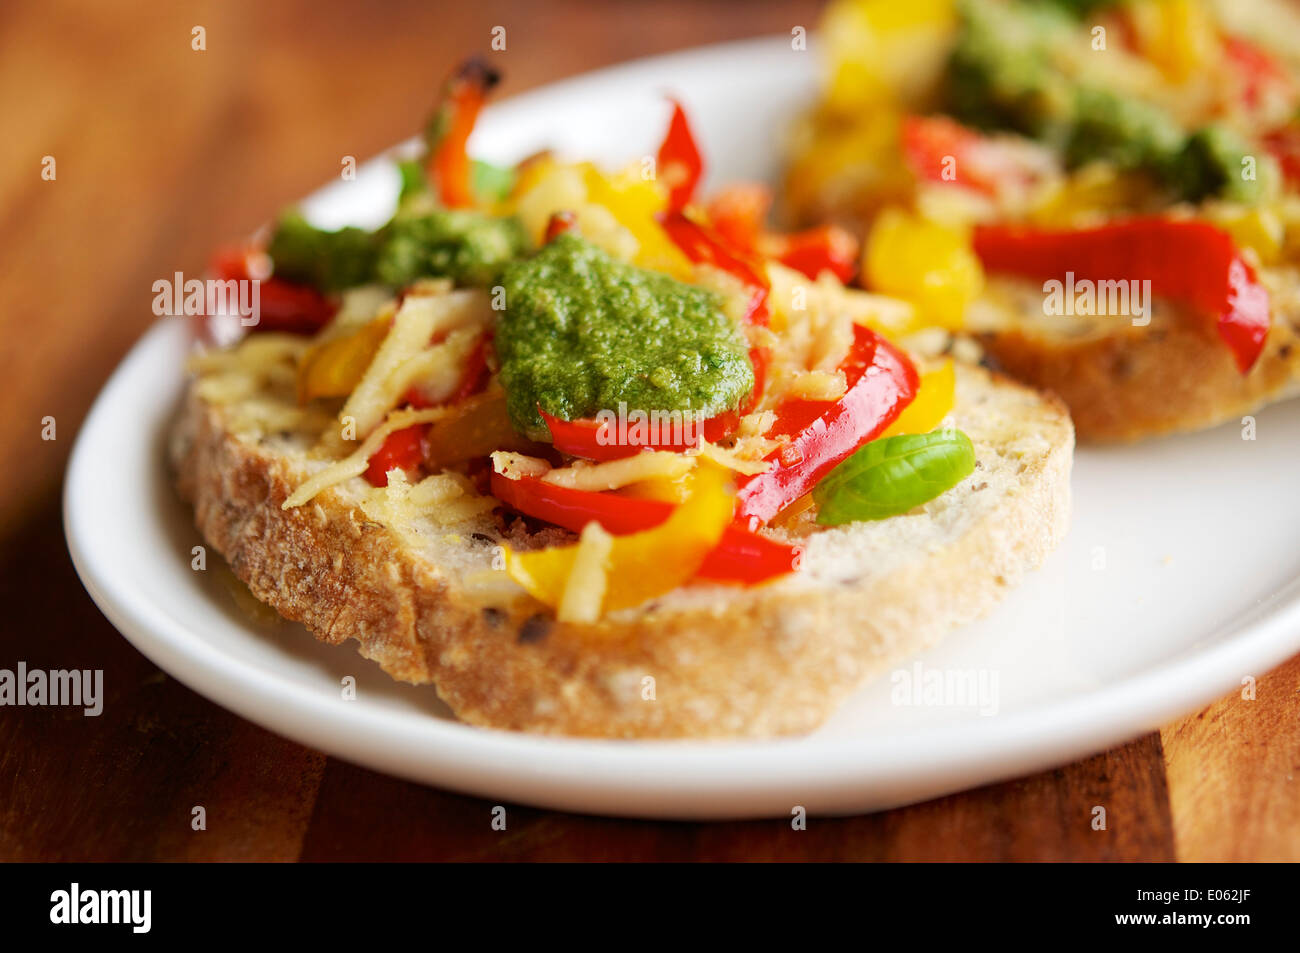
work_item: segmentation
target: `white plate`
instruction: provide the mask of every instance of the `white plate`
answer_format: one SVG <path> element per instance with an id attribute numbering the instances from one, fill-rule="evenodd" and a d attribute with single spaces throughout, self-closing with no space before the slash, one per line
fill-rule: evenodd
<path id="1" fill-rule="evenodd" d="M 320 645 L 297 625 L 257 625 L 237 609 L 216 568 L 192 571 L 190 549 L 202 542 L 164 473 L 163 436 L 181 389 L 187 334 L 181 322 L 169 319 L 149 331 L 110 380 L 79 435 L 66 482 L 65 521 L 70 551 L 89 592 L 112 622 L 156 664 L 207 697 L 285 736 L 375 769 L 493 799 L 605 814 L 699 818 L 788 815 L 795 804 L 814 812 L 844 813 L 889 807 L 1063 763 L 1148 731 L 1234 688 L 1300 650 L 1300 500 L 1295 475 L 1300 443 L 1300 403 L 1278 406 L 1258 414 L 1258 440 L 1244 441 L 1238 424 L 1130 448 L 1081 451 L 1076 458 L 1074 526 L 1064 546 L 992 615 L 899 670 L 913 674 L 979 672 L 997 679 L 994 705 L 902 705 L 894 675 L 862 689 L 822 730 L 807 738 L 779 742 L 641 743 L 551 739 L 467 727 L 449 719 L 431 690 L 396 684 L 351 650 Z M 498 160 L 515 160 L 545 145 L 619 164 L 653 152 L 667 113 L 662 92 L 679 94 L 696 122 L 714 183 L 735 177 L 773 177 L 779 131 L 813 91 L 813 54 L 791 51 L 787 40 L 765 40 L 687 52 L 579 77 L 491 108 L 474 138 L 475 153 Z M 383 220 L 391 206 L 397 177 L 385 164 L 370 164 L 351 182 L 339 182 L 312 198 L 308 211 L 322 223 Z M 342 701 L 340 683 L 346 674 L 357 677 L 358 699 Z"/>

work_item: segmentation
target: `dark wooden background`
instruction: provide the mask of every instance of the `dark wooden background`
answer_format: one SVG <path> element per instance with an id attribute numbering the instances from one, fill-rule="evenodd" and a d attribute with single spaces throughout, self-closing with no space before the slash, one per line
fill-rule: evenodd
<path id="1" fill-rule="evenodd" d="M 82 3 L 7 0 L 0 9 L 0 96 L 5 144 L 0 154 L 0 375 L 6 396 L 0 427 L 6 458 L 0 480 L 0 668 L 103 668 L 107 700 L 99 719 L 56 708 L 0 708 L 0 859 L 513 859 L 1039 859 L 1106 860 L 1300 859 L 1300 658 L 1260 679 L 1257 701 L 1228 698 L 1131 744 L 1065 768 L 910 808 L 851 819 L 813 819 L 807 832 L 791 832 L 788 821 L 700 824 L 614 821 L 512 807 L 507 834 L 489 830 L 489 803 L 391 779 L 292 744 L 216 707 L 164 675 L 120 638 L 89 601 L 72 570 L 62 537 L 59 491 L 68 452 L 84 413 L 112 368 L 151 321 L 152 282 L 173 272 L 198 273 L 213 245 L 246 234 L 283 205 L 338 175 L 341 156 L 367 157 L 413 132 L 448 65 L 468 50 L 487 49 L 491 27 L 506 26 L 508 50 L 495 55 L 507 78 L 502 94 L 636 56 L 815 24 L 819 3 L 758 0 L 644 0 L 609 3 L 343 3 L 324 0 Z M 1091 831 L 1091 807 L 1107 807 L 1109 830 Z M 189 811 L 206 806 L 208 831 L 191 832 Z M 40 440 L 41 417 L 57 418 L 57 441 Z M 206 27 L 206 52 L 190 49 L 194 25 Z M 40 180 L 45 155 L 57 159 L 57 180 Z"/>

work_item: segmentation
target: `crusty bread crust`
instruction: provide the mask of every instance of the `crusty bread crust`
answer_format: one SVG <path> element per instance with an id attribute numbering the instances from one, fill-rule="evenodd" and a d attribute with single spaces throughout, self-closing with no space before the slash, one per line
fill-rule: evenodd
<path id="1" fill-rule="evenodd" d="M 312 503 L 286 511 L 280 505 L 303 477 L 294 460 L 228 428 L 222 410 L 190 392 L 173 433 L 172 452 L 179 491 L 194 504 L 197 526 L 256 596 L 332 645 L 356 638 L 360 652 L 402 682 L 435 684 L 440 697 L 465 722 L 502 729 L 620 738 L 788 735 L 816 728 L 862 681 L 985 612 L 1058 544 L 1067 527 L 1073 431 L 1062 405 L 971 367 L 959 375 L 959 401 L 978 405 L 986 420 L 954 418 L 971 435 L 983 464 L 1003 427 L 1031 438 L 997 459 L 1008 490 L 994 501 L 980 473 L 947 493 L 947 523 L 978 513 L 935 544 L 923 531 L 945 518 L 907 515 L 895 519 L 901 552 L 886 571 L 845 578 L 835 572 L 870 563 L 836 556 L 885 524 L 858 524 L 836 531 L 833 550 L 808 549 L 814 572 L 757 588 L 694 587 L 590 625 L 561 624 L 535 604 L 488 606 L 472 597 L 455 571 L 435 564 L 388 527 L 367 519 L 342 487 L 325 491 Z M 1002 403 L 1019 419 L 988 425 L 988 407 Z"/>
<path id="2" fill-rule="evenodd" d="M 1300 393 L 1300 315 L 1291 300 L 1294 294 L 1279 281 L 1272 288 L 1274 304 L 1272 326 L 1262 354 L 1249 373 L 1242 375 L 1210 321 L 1165 306 L 1165 318 L 1141 329 L 1122 319 L 1104 319 L 1115 331 L 1075 336 L 1043 333 L 1040 314 L 1028 309 L 1021 322 L 979 336 L 995 365 L 1014 378 L 1058 394 L 1068 406 L 1081 442 L 1129 442 L 1146 437 L 1206 428 L 1246 415 L 1269 403 Z"/>

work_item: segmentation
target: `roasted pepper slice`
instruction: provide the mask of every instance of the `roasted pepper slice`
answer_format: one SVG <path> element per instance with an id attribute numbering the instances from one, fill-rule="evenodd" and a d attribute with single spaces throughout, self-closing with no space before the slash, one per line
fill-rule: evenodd
<path id="1" fill-rule="evenodd" d="M 387 335 L 391 320 L 385 316 L 374 319 L 350 335 L 333 339 L 317 345 L 307 352 L 298 370 L 298 400 L 301 405 L 319 397 L 344 397 L 351 393 L 363 376 Z"/>
<path id="2" fill-rule="evenodd" d="M 259 279 L 259 321 L 249 329 L 253 332 L 282 332 L 306 335 L 315 334 L 330 321 L 336 310 L 335 304 L 314 288 L 273 277 Z M 214 275 L 222 280 L 252 280 L 247 257 L 255 252 L 252 248 L 239 247 L 222 251 L 214 257 L 211 266 Z"/>
<path id="3" fill-rule="evenodd" d="M 955 372 L 953 362 L 947 359 L 940 367 L 922 373 L 916 399 L 906 406 L 896 420 L 880 434 L 881 438 L 902 434 L 918 434 L 930 432 L 951 412 L 955 402 Z"/>
<path id="4" fill-rule="evenodd" d="M 697 447 L 701 436 L 713 444 L 731 435 L 739 425 L 739 413 L 729 412 L 703 421 L 693 439 L 688 439 L 685 432 L 676 432 L 666 435 L 660 434 L 661 439 L 650 439 L 649 434 L 644 442 L 636 442 L 636 432 L 629 433 L 621 440 L 608 421 L 593 419 L 564 420 L 548 413 L 539 407 L 539 411 L 550 432 L 553 446 L 562 453 L 590 460 L 605 461 L 629 457 L 646 449 L 681 452 Z"/>
<path id="5" fill-rule="evenodd" d="M 760 249 L 770 257 L 814 280 L 824 271 L 830 271 L 842 283 L 848 283 L 856 275 L 860 253 L 858 241 L 851 233 L 835 225 L 824 225 L 793 233 L 764 235 L 760 240 Z"/>
<path id="6" fill-rule="evenodd" d="M 668 211 L 680 211 L 690 202 L 703 172 L 703 161 L 683 108 L 678 101 L 672 99 L 673 111 L 668 129 L 657 154 L 657 166 L 659 175 L 668 188 L 669 192 Z"/>
<path id="7" fill-rule="evenodd" d="M 1054 230 L 995 225 L 976 227 L 973 248 L 987 269 L 1039 279 L 1065 279 L 1068 271 L 1079 281 L 1151 280 L 1151 293 L 1180 301 L 1215 319 L 1218 333 L 1231 351 L 1240 371 L 1246 374 L 1260 356 L 1270 325 L 1269 292 L 1262 286 L 1227 232 L 1206 222 L 1148 217 L 1140 217 L 1088 229 Z"/>
<path id="8" fill-rule="evenodd" d="M 767 231 L 764 226 L 772 201 L 771 188 L 758 183 L 739 183 L 723 190 L 713 197 L 707 205 L 708 219 L 717 236 L 736 249 L 752 254 L 756 252 L 776 260 L 814 280 L 825 270 L 830 270 L 841 282 L 848 283 L 854 276 L 858 267 L 859 247 L 856 238 L 843 228 L 831 225 L 818 226 L 800 232 L 780 233 Z"/>
<path id="9" fill-rule="evenodd" d="M 873 331 L 855 325 L 855 339 L 849 355 L 840 366 L 849 384 L 845 395 L 837 401 L 788 401 L 777 409 L 777 421 L 768 436 L 788 436 L 790 440 L 766 458 L 774 464 L 768 471 L 749 477 L 739 488 L 737 515 L 753 524 L 766 522 L 811 489 L 833 467 L 866 442 L 878 436 L 916 396 L 919 381 L 916 370 L 906 356 Z"/>
<path id="10" fill-rule="evenodd" d="M 430 181 L 435 184 L 441 203 L 450 208 L 471 207 L 476 204 L 473 182 L 473 166 L 467 151 L 467 143 L 488 93 L 499 81 L 500 75 L 480 58 L 474 57 L 463 63 L 447 82 L 441 103 L 430 122 L 425 135 L 427 149 L 426 172 Z"/>
<path id="11" fill-rule="evenodd" d="M 653 528 L 612 538 L 604 552 L 604 575 L 606 582 L 601 609 L 607 612 L 632 607 L 679 587 L 692 578 L 719 541 L 731 520 L 733 501 L 724 471 L 707 465 L 697 468 L 687 501 L 675 508 L 663 523 Z M 523 553 L 506 550 L 506 572 L 536 598 L 551 607 L 561 606 L 582 547 L 582 543 Z"/>
<path id="12" fill-rule="evenodd" d="M 639 266 L 661 271 L 685 281 L 690 281 L 692 269 L 689 262 L 678 248 L 671 242 L 655 219 L 669 206 L 661 183 L 645 180 L 630 172 L 608 174 L 591 164 L 583 164 L 582 171 L 588 201 L 603 207 L 637 240 L 638 248 L 632 261 Z"/>
<path id="13" fill-rule="evenodd" d="M 379 487 L 386 486 L 388 482 L 388 474 L 391 469 L 408 470 L 413 469 L 422 462 L 425 456 L 423 445 L 424 438 L 430 426 L 426 424 L 419 424 L 395 431 L 387 436 L 379 448 L 370 459 L 364 476 L 372 486 Z"/>
<path id="14" fill-rule="evenodd" d="M 631 497 L 618 493 L 596 493 L 556 486 L 531 477 L 510 478 L 495 472 L 491 475 L 491 494 L 517 512 L 578 532 L 589 522 L 594 521 L 613 534 L 631 533 L 661 525 L 674 510 L 674 504 L 665 501 Z M 698 576 L 713 581 L 752 584 L 794 571 L 798 553 L 796 548 L 756 534 L 734 523 L 728 526 L 699 569 Z"/>
<path id="15" fill-rule="evenodd" d="M 387 485 L 387 473 L 394 468 L 410 471 L 435 455 L 429 441 L 430 425 L 420 424 L 391 433 L 371 458 L 364 475 L 372 485 L 378 487 Z M 490 375 L 486 364 L 485 351 L 487 340 L 486 336 L 480 338 L 471 352 L 463 369 L 457 390 L 443 403 L 454 403 L 474 395 L 485 386 Z M 404 403 L 415 408 L 433 407 L 437 402 L 429 400 L 417 388 L 411 387 L 404 396 Z"/>
<path id="16" fill-rule="evenodd" d="M 965 230 L 929 221 L 892 207 L 878 215 L 868 238 L 863 269 L 871 289 L 912 301 L 924 322 L 950 329 L 961 328 L 967 306 L 977 297 L 983 286 L 983 272 Z"/>

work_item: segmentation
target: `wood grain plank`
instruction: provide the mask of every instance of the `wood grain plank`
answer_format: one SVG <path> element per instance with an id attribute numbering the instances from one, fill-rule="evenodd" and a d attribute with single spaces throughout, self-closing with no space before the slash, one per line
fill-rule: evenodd
<path id="1" fill-rule="evenodd" d="M 20 660 L 32 669 L 103 669 L 103 714 L 87 718 L 81 710 L 57 707 L 6 707 L 0 720 L 0 860 L 295 859 L 326 758 L 236 718 L 163 674 L 114 630 L 78 585 L 58 527 L 57 499 L 50 499 L 33 514 L 31 522 L 8 541 L 0 567 L 0 604 L 6 608 L 0 634 L 0 666 L 14 670 Z M 192 808 L 200 804 L 207 811 L 207 830 L 191 830 Z"/>
<path id="2" fill-rule="evenodd" d="M 1173 860 L 1173 839 L 1158 736 L 1153 733 L 1133 743 L 1064 768 L 898 810 L 850 818 L 810 818 L 806 830 L 793 830 L 789 819 L 710 823 L 651 822 L 559 814 L 515 805 L 505 805 L 506 830 L 493 830 L 493 803 L 429 789 L 330 759 L 303 844 L 303 860 L 584 861 L 926 861 Z M 1105 806 L 1107 829 L 1092 829 L 1093 809 Z"/>
<path id="3" fill-rule="evenodd" d="M 1254 699 L 1244 698 L 1245 688 L 1162 730 L 1178 859 L 1185 861 L 1300 861 L 1300 659 L 1299 655 L 1268 674 L 1242 673 L 1242 677 L 1255 676 Z"/>

